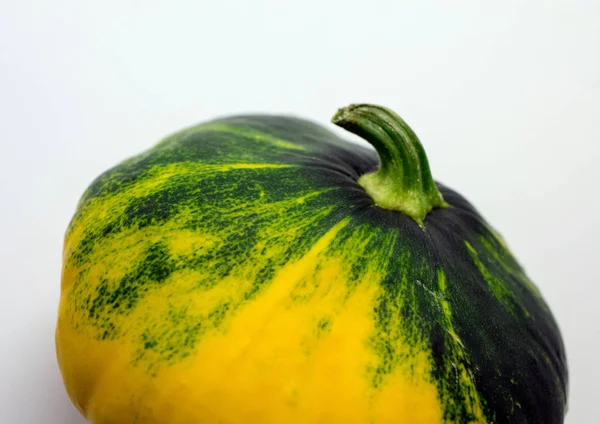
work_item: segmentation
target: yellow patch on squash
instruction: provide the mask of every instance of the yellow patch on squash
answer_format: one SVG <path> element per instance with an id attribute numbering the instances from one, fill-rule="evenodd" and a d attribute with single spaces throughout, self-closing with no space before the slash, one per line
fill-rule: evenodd
<path id="1" fill-rule="evenodd" d="M 160 423 L 181 424 L 195 422 L 206 424 L 229 423 L 400 423 L 440 423 L 441 410 L 435 385 L 425 380 L 429 370 L 429 358 L 424 352 L 411 358 L 409 363 L 400 365 L 381 388 L 374 388 L 367 369 L 379 360 L 367 341 L 374 331 L 373 307 L 379 293 L 380 272 L 371 272 L 349 293 L 347 285 L 347 271 L 341 257 L 325 257 L 324 253 L 335 236 L 347 224 L 346 220 L 336 225 L 299 260 L 280 269 L 269 286 L 227 318 L 218 329 L 204 336 L 197 344 L 195 354 L 168 367 L 162 367 L 154 375 L 131 361 L 136 348 L 126 336 L 114 341 L 98 341 L 87 338 L 75 331 L 63 320 L 59 321 L 58 331 L 66 356 L 62 362 L 66 385 L 76 405 L 96 424 L 131 423 Z M 190 294 L 193 310 L 206 311 L 225 298 L 235 299 L 241 287 L 252 283 L 227 278 L 211 290 Z M 165 296 L 170 296 L 170 303 L 186 302 L 184 294 L 171 292 L 168 285 L 145 298 L 127 321 L 131 323 L 145 316 L 149 322 L 165 313 Z M 411 365 L 418 372 L 409 373 Z"/>

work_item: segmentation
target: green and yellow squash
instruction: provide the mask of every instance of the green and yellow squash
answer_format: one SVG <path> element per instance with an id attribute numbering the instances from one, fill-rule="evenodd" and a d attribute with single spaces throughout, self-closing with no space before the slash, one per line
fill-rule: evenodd
<path id="1" fill-rule="evenodd" d="M 118 165 L 95 180 L 82 197 L 65 237 L 61 296 L 56 336 L 58 361 L 69 397 L 92 424 L 403 423 L 563 423 L 567 397 L 567 365 L 559 329 L 544 300 L 500 237 L 462 196 L 433 180 L 423 148 L 412 130 L 391 110 L 371 105 L 354 105 L 337 112 L 334 123 L 366 139 L 376 151 L 342 140 L 331 132 L 306 120 L 276 116 L 237 116 L 201 124 L 168 137 L 149 150 Z"/>

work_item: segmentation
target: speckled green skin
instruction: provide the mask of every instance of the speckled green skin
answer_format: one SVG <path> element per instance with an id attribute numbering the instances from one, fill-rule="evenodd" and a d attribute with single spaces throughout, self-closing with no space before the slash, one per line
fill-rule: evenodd
<path id="1" fill-rule="evenodd" d="M 563 423 L 567 393 L 567 367 L 561 335 L 547 305 L 502 241 L 466 200 L 448 188 L 438 185 L 449 207 L 430 211 L 422 228 L 404 214 L 378 208 L 357 182 L 359 177 L 376 169 L 379 161 L 374 151 L 351 144 L 320 127 L 299 119 L 264 116 L 244 116 L 213 121 L 173 135 L 150 150 L 127 161 L 100 176 L 83 195 L 67 236 L 78 228 L 83 228 L 68 252 L 66 263 L 81 270 L 70 291 L 66 316 L 73 316 L 73 325 L 97 339 L 114 340 L 124 336 L 138 338 L 139 347 L 134 360 L 151 371 L 172 364 L 193 353 L 202 336 L 268 287 L 277 269 L 303 256 L 329 229 L 346 219 L 346 224 L 331 243 L 327 255 L 341 254 L 350 276 L 347 291 L 360 284 L 368 268 L 381 271 L 383 293 L 373 308 L 377 329 L 370 342 L 381 361 L 368 372 L 375 388 L 404 360 L 394 349 L 394 344 L 401 336 L 405 343 L 428 347 L 433 357 L 431 379 L 436 382 L 446 421 L 467 423 L 475 419 L 470 406 L 476 396 L 489 423 Z M 204 315 L 185 308 L 174 309 L 164 316 L 164 323 L 139 324 L 137 334 L 122 324 L 143 299 L 165 284 L 172 273 L 188 269 L 206 271 L 190 290 L 206 290 L 233 274 L 252 276 L 253 284 Z M 98 285 L 87 285 L 86 268 L 90 274 L 93 263 L 116 253 L 102 253 L 102 246 L 133 231 L 144 231 L 151 242 L 117 280 L 107 275 Z M 216 241 L 192 256 L 179 256 L 168 249 L 168 240 L 153 229 L 165 227 L 214 235 Z M 81 221 L 89 211 L 100 208 L 106 210 L 82 226 Z M 299 288 L 292 295 L 299 302 L 312 295 Z M 325 316 L 318 327 L 324 332 L 332 324 Z M 474 390 L 460 383 L 466 374 L 472 381 Z M 155 189 L 137 189 L 156 180 Z M 132 246 L 118 245 L 113 250 Z"/>

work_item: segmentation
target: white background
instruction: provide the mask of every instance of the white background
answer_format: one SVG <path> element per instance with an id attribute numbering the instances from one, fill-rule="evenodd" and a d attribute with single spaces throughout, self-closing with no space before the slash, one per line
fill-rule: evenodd
<path id="1" fill-rule="evenodd" d="M 94 177 L 119 161 L 146 148 L 174 130 L 217 116 L 242 112 L 293 113 L 326 124 L 337 108 L 353 102 L 375 102 L 395 109 L 416 130 L 426 148 L 435 177 L 466 195 L 504 236 L 549 303 L 563 331 L 571 371 L 569 424 L 600 423 L 598 404 L 600 374 L 599 281 L 600 87 L 600 1 L 585 1 L 354 1 L 189 1 L 2 1 L 0 12 L 0 423 L 83 424 L 64 392 L 54 356 L 53 335 L 59 293 L 62 236 L 80 195 Z"/>

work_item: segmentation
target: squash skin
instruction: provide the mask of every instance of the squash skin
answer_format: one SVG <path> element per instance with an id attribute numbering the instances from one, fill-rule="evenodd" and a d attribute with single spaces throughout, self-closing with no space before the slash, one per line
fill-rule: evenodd
<path id="1" fill-rule="evenodd" d="M 359 177 L 378 168 L 378 158 L 374 151 L 351 144 L 311 122 L 288 117 L 244 116 L 217 120 L 185 130 L 101 175 L 83 195 L 65 238 L 61 301 L 56 336 L 58 360 L 69 396 L 92 423 L 249 423 L 258 422 L 437 423 L 441 422 L 562 423 L 566 406 L 568 376 L 564 346 L 549 308 L 499 236 L 463 197 L 438 183 L 439 188 L 450 207 L 431 210 L 422 228 L 403 214 L 379 208 L 357 183 Z"/>

